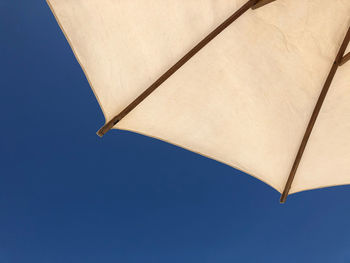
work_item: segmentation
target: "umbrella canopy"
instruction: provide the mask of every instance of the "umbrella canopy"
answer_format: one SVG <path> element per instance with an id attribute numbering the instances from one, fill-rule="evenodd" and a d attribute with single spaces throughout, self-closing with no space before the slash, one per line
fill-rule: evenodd
<path id="1" fill-rule="evenodd" d="M 220 161 L 258 178 L 283 194 L 283 203 L 288 194 L 310 189 L 346 184 L 350 184 L 350 63 L 347 65 L 350 36 L 350 1 L 342 0 L 175 0 L 47 0 L 85 73 L 104 113 L 106 124 L 99 132 L 101 136 L 112 128 L 128 130 L 157 138 Z"/>

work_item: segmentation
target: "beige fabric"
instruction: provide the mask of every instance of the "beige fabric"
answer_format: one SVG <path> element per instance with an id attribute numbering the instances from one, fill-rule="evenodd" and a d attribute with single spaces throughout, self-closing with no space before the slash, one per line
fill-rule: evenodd
<path id="1" fill-rule="evenodd" d="M 350 0 L 277 0 L 259 9 L 248 11 L 201 51 L 122 120 L 115 128 L 129 130 L 158 138 L 215 159 L 251 174 L 282 192 L 313 109 L 330 68 L 350 23 Z M 245 0 L 48 0 L 89 80 L 99 101 L 107 121 L 115 116 L 190 49 L 243 4 Z M 309 142 L 292 187 L 291 193 L 308 189 L 350 183 L 350 62 L 339 69 Z"/>

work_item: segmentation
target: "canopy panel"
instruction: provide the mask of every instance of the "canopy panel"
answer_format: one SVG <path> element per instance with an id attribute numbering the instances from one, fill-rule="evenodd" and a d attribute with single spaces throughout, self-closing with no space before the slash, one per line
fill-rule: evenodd
<path id="1" fill-rule="evenodd" d="M 233 1 L 221 0 L 121 0 L 49 0 L 48 2 L 88 78 L 103 111 L 107 122 L 116 115 L 178 60 L 185 53 L 210 32 L 246 0 Z"/>
<path id="2" fill-rule="evenodd" d="M 350 23 L 350 0 L 278 0 L 262 8 L 248 11 L 212 41 L 117 124 L 115 128 L 129 130 L 164 140 L 230 165 L 256 177 L 282 192 L 317 99 Z M 100 103 L 107 121 L 118 114 L 195 45 L 243 4 L 246 0 L 66 0 L 48 0 L 89 80 Z M 308 189 L 350 183 L 350 62 L 339 69 L 315 126 L 291 189 L 291 193 Z"/>

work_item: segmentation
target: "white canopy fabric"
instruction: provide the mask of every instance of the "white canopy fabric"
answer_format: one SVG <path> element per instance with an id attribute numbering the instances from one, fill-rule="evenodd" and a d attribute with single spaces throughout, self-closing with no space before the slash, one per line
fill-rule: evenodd
<path id="1" fill-rule="evenodd" d="M 248 11 L 215 38 L 117 124 L 114 128 L 129 130 L 163 140 L 220 161 L 256 177 L 282 193 L 310 118 L 327 76 L 350 24 L 350 0 L 277 0 L 260 8 Z M 108 122 L 118 114 L 193 47 L 248 0 L 47 0 L 86 75 Z M 313 130 L 295 177 L 290 193 L 311 189 L 350 183 L 350 62 L 339 68 Z"/>

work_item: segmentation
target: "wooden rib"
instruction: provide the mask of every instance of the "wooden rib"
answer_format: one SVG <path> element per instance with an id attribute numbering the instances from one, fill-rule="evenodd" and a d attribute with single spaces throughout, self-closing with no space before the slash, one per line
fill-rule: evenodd
<path id="1" fill-rule="evenodd" d="M 160 77 L 149 87 L 139 96 L 130 104 L 117 115 L 104 125 L 97 133 L 101 137 L 107 132 L 130 112 L 146 98 L 163 83 L 185 64 L 187 62 L 204 47 L 212 40 L 217 36 L 231 24 L 247 11 L 251 8 L 257 8 L 260 2 L 264 3 L 260 6 L 267 4 L 268 2 L 272 2 L 272 0 L 267 1 L 265 0 L 250 0 L 246 3 L 238 10 L 221 24 L 200 42 L 193 48 L 174 65 Z"/>
<path id="2" fill-rule="evenodd" d="M 321 92 L 315 107 L 303 138 L 296 157 L 290 173 L 282 195 L 280 201 L 281 203 L 285 203 L 288 195 L 296 173 L 308 141 L 311 134 L 316 121 L 321 109 L 323 103 L 325 99 L 334 77 L 340 65 L 347 47 L 350 41 L 350 26 L 347 33 L 341 46 L 334 62 L 324 85 Z"/>
<path id="3" fill-rule="evenodd" d="M 252 9 L 256 9 L 268 4 L 277 0 L 260 0 L 262 1 L 258 1 L 258 3 L 253 6 Z"/>
<path id="4" fill-rule="evenodd" d="M 350 52 L 348 53 L 344 56 L 343 57 L 341 61 L 339 66 L 341 66 L 348 62 L 350 59 Z"/>

